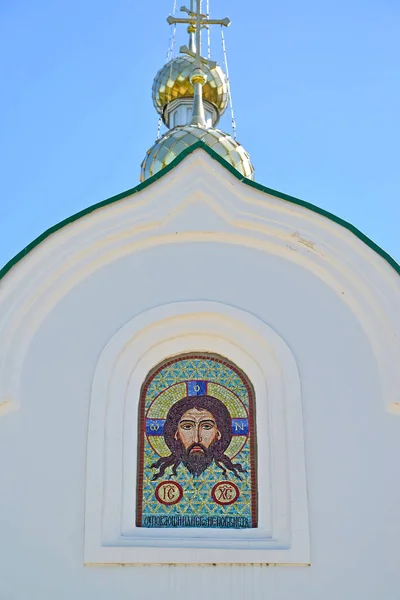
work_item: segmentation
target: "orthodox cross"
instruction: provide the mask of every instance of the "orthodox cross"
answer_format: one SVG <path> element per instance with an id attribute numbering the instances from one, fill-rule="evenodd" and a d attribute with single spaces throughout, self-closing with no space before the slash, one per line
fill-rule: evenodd
<path id="1" fill-rule="evenodd" d="M 195 52 L 186 46 L 181 46 L 180 51 L 189 55 L 196 59 L 196 68 L 201 69 L 201 63 L 206 64 L 211 68 L 215 68 L 216 63 L 201 57 L 201 29 L 213 25 L 221 25 L 227 27 L 232 23 L 228 17 L 220 20 L 216 19 L 210 19 L 208 15 L 202 14 L 202 0 L 196 0 L 197 8 L 195 12 L 193 9 L 193 0 L 191 0 L 191 8 L 181 7 L 181 11 L 188 14 L 188 18 L 176 18 L 170 15 L 167 19 L 168 24 L 189 24 L 189 32 L 193 32 L 195 29 L 196 37 L 196 43 Z"/>

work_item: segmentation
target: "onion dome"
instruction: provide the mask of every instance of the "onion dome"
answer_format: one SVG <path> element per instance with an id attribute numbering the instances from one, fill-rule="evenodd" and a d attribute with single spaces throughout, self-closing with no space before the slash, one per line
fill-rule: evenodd
<path id="1" fill-rule="evenodd" d="M 193 98 L 194 94 L 194 88 L 190 80 L 194 68 L 195 58 L 187 55 L 180 55 L 163 66 L 157 74 L 154 80 L 152 91 L 152 96 L 154 105 L 158 113 L 164 116 L 164 110 L 168 103 L 179 98 Z M 222 69 L 218 65 L 212 69 L 207 65 L 203 65 L 202 69 L 206 78 L 206 82 L 203 88 L 203 100 L 211 103 L 217 108 L 219 115 L 223 114 L 227 107 L 229 98 L 228 93 L 228 81 L 226 76 Z"/>
<path id="2" fill-rule="evenodd" d="M 186 125 L 182 127 L 176 127 L 170 130 L 151 147 L 146 154 L 141 166 L 141 182 L 154 175 L 174 160 L 182 151 L 201 140 L 211 148 L 232 166 L 240 172 L 244 177 L 252 179 L 254 170 L 249 155 L 240 144 L 233 139 L 230 135 L 214 128 L 205 128 L 198 125 Z"/>

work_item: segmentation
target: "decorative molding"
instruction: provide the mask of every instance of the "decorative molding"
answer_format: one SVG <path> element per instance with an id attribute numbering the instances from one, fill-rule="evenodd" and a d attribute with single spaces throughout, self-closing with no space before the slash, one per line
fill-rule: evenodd
<path id="1" fill-rule="evenodd" d="M 99 359 L 93 379 L 88 434 L 85 534 L 85 564 L 140 563 L 235 563 L 310 564 L 308 516 L 304 456 L 300 384 L 296 363 L 287 345 L 269 326 L 245 311 L 216 302 L 177 302 L 149 310 L 130 321 L 108 342 Z M 172 529 L 160 531 L 135 527 L 137 432 L 138 407 L 141 387 L 149 371 L 163 359 L 189 351 L 206 351 L 220 354 L 237 364 L 250 378 L 255 390 L 257 419 L 259 502 L 259 528 L 247 530 L 210 530 Z"/>
<path id="2" fill-rule="evenodd" d="M 383 258 L 400 274 L 400 265 L 385 251 L 353 225 L 341 218 L 311 203 L 273 189 L 246 178 L 203 141 L 199 141 L 182 151 L 170 164 L 150 178 L 131 189 L 99 202 L 86 208 L 56 224 L 45 231 L 29 244 L 0 269 L 0 279 L 18 262 L 24 258 L 27 254 L 48 237 L 60 229 L 97 210 L 137 193 L 165 176 L 189 155 L 199 149 L 204 151 L 240 181 L 262 192 L 303 207 L 329 219 L 347 229 Z"/>
<path id="3" fill-rule="evenodd" d="M 400 414 L 400 372 L 396 361 L 400 351 L 400 321 L 398 308 L 400 297 L 399 277 L 389 260 L 373 250 L 340 223 L 320 215 L 290 198 L 285 201 L 247 181 L 242 182 L 223 165 L 210 157 L 210 152 L 197 149 L 151 185 L 137 186 L 129 197 L 122 195 L 119 201 L 93 207 L 74 217 L 69 224 L 31 248 L 28 254 L 3 278 L 0 293 L 0 401 L 3 413 L 19 405 L 22 367 L 26 353 L 37 329 L 49 313 L 74 286 L 99 269 L 125 256 L 156 246 L 196 242 L 225 244 L 257 249 L 298 265 L 323 281 L 349 307 L 364 330 L 375 355 L 380 373 L 383 403 L 387 409 Z M 191 218 L 192 212 L 199 203 L 211 211 L 200 218 Z"/>

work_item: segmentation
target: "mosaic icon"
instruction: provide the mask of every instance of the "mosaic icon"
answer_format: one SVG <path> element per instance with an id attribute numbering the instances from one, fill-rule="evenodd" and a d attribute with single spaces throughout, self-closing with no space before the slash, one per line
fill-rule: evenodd
<path id="1" fill-rule="evenodd" d="M 139 448 L 136 526 L 141 527 L 191 527 L 244 528 L 257 526 L 257 486 L 255 428 L 254 423 L 254 392 L 248 378 L 234 365 L 222 357 L 205 353 L 181 356 L 163 362 L 149 374 L 142 388 L 139 412 Z"/>

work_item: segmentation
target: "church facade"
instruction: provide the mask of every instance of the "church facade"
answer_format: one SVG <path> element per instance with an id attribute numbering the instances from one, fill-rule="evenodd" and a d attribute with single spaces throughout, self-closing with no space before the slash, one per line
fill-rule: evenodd
<path id="1" fill-rule="evenodd" d="M 100 600 L 138 598 L 203 598 L 206 594 L 253 599 L 396 599 L 398 595 L 398 559 L 400 478 L 398 468 L 400 397 L 399 265 L 356 228 L 324 210 L 256 183 L 250 156 L 236 140 L 215 127 L 228 104 L 229 82 L 222 68 L 201 56 L 200 31 L 205 26 L 230 24 L 203 15 L 200 2 L 182 18 L 170 17 L 170 22 L 188 24 L 189 44 L 155 76 L 153 101 L 168 130 L 149 150 L 142 164 L 142 181 L 137 187 L 87 209 L 44 233 L 0 271 L 0 355 L 1 557 L 0 598 L 20 600 L 85 598 Z"/>

